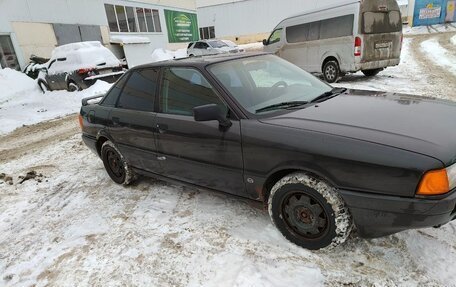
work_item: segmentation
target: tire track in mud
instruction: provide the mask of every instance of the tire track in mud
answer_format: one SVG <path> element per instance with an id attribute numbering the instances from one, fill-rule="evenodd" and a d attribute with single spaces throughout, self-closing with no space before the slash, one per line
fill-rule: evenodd
<path id="1" fill-rule="evenodd" d="M 28 154 L 32 154 L 51 144 L 68 138 L 80 132 L 77 121 L 76 114 L 75 114 L 49 121 L 42 122 L 34 125 L 26 126 L 19 128 L 8 134 L 0 137 L 0 163 L 4 163 Z"/>
<path id="2" fill-rule="evenodd" d="M 456 95 L 453 94 L 456 89 L 456 81 L 455 76 L 445 69 L 432 61 L 421 49 L 421 43 L 432 38 L 437 38 L 441 44 L 447 40 L 449 45 L 449 38 L 455 34 L 453 33 L 439 33 L 441 34 L 425 35 L 420 35 L 411 37 L 412 40 L 411 45 L 411 53 L 416 62 L 420 66 L 420 70 L 416 73 L 421 72 L 427 75 L 427 80 L 430 85 L 425 88 L 428 95 L 432 96 L 436 96 L 440 98 L 456 100 Z M 452 52 L 456 49 L 452 48 Z"/>

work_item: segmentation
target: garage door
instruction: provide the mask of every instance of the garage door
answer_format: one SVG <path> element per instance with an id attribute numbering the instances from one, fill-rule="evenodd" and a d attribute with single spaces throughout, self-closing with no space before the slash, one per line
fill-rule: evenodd
<path id="1" fill-rule="evenodd" d="M 85 25 L 63 24 L 53 24 L 54 30 L 58 45 L 62 45 L 76 42 L 87 41 L 98 41 L 102 42 L 102 39 L 100 27 L 95 25 Z"/>

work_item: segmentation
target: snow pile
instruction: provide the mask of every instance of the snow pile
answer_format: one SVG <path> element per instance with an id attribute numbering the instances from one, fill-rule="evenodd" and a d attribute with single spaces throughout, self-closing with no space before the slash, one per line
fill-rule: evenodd
<path id="1" fill-rule="evenodd" d="M 239 45 L 239 48 L 241 48 L 245 50 L 246 51 L 262 51 L 263 49 L 263 43 L 261 42 L 254 42 L 256 43 L 251 43 L 247 44 Z"/>
<path id="2" fill-rule="evenodd" d="M 25 93 L 33 93 L 39 91 L 39 88 L 35 81 L 26 75 L 15 70 L 8 68 L 0 69 L 0 107 L 11 98 L 17 98 L 18 94 Z"/>
<path id="3" fill-rule="evenodd" d="M 445 24 L 435 24 L 437 25 L 423 26 L 418 26 L 414 27 L 404 26 L 403 30 L 403 34 L 408 35 L 413 35 L 432 34 L 446 32 L 456 32 L 456 27 L 451 25 Z"/>
<path id="4" fill-rule="evenodd" d="M 425 55 L 435 63 L 445 69 L 452 73 L 456 76 L 456 58 L 450 52 L 440 45 L 437 39 L 433 38 L 421 43 L 421 49 Z"/>
<path id="5" fill-rule="evenodd" d="M 37 85 L 36 81 L 17 71 L 9 69 L 4 69 L 0 71 L 0 86 L 1 90 L 0 97 L 0 121 L 3 123 L 0 126 L 0 134 L 11 132 L 15 129 L 24 125 L 31 125 L 43 121 L 78 112 L 80 108 L 82 98 L 88 97 L 105 93 L 112 85 L 102 81 L 97 81 L 95 85 L 84 91 L 71 93 L 66 91 L 56 91 L 43 94 Z"/>
<path id="6" fill-rule="evenodd" d="M 456 35 L 454 36 L 450 39 L 450 40 L 453 45 L 456 45 Z"/>
<path id="7" fill-rule="evenodd" d="M 149 38 L 145 37 L 135 36 L 113 36 L 110 38 L 110 42 L 112 43 L 123 44 L 146 44 L 151 42 Z"/>
<path id="8" fill-rule="evenodd" d="M 187 57 L 187 50 L 185 49 L 179 49 L 175 51 L 166 50 L 161 48 L 159 48 L 154 50 L 151 56 L 152 58 L 152 62 L 166 61 L 167 60 L 183 58 Z"/>

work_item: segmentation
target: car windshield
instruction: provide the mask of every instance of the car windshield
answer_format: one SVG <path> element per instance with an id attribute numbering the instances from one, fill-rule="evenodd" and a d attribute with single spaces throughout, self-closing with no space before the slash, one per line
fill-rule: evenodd
<path id="1" fill-rule="evenodd" d="M 216 48 L 228 47 L 228 45 L 227 44 L 223 42 L 218 40 L 213 40 L 215 41 L 209 41 L 208 43 L 211 47 Z"/>
<path id="2" fill-rule="evenodd" d="M 215 64 L 209 67 L 209 70 L 218 80 L 243 107 L 244 109 L 253 114 L 261 114 L 271 112 L 278 109 L 301 106 L 325 94 L 331 93 L 332 87 L 324 83 L 315 77 L 296 66 L 276 56 L 270 55 L 260 55 L 262 56 L 249 57 Z"/>

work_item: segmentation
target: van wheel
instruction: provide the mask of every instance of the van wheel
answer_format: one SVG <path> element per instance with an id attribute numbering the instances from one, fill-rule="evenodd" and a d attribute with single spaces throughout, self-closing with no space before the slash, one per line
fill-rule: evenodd
<path id="1" fill-rule="evenodd" d="M 334 83 L 340 78 L 341 74 L 340 68 L 338 63 L 336 62 L 338 61 L 329 61 L 325 63 L 323 67 L 323 76 L 326 82 L 330 83 Z"/>
<path id="2" fill-rule="evenodd" d="M 370 77 L 374 76 L 381 72 L 384 69 L 380 68 L 378 69 L 362 70 L 362 72 L 365 76 Z"/>
<path id="3" fill-rule="evenodd" d="M 128 185 L 135 180 L 136 177 L 133 171 L 124 158 L 120 152 L 111 141 L 107 140 L 108 141 L 104 142 L 101 148 L 101 157 L 105 168 L 108 174 L 113 181 L 119 184 Z"/>
<path id="4" fill-rule="evenodd" d="M 71 92 L 80 91 L 82 90 L 75 82 L 71 81 L 69 81 L 67 87 L 67 91 Z"/>
<path id="5" fill-rule="evenodd" d="M 307 174 L 298 172 L 286 176 L 279 181 L 272 187 L 270 196 L 268 200 L 268 205 L 269 213 L 273 223 L 286 238 L 293 243 L 306 249 L 315 250 L 323 248 L 330 248 L 336 246 L 345 242 L 353 227 L 352 218 L 343 200 L 335 188 L 324 182 Z"/>

